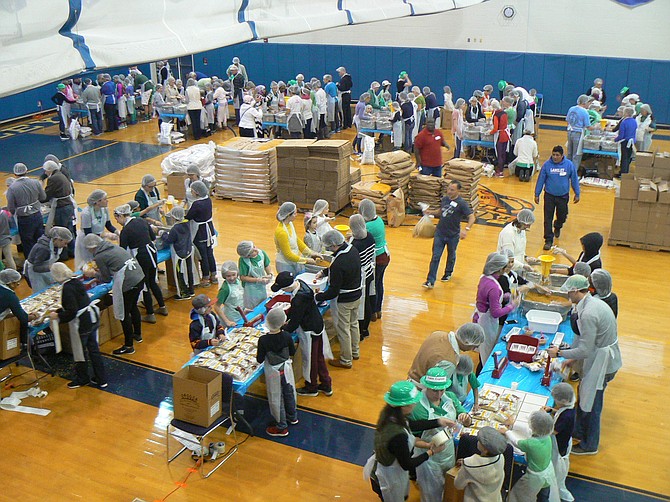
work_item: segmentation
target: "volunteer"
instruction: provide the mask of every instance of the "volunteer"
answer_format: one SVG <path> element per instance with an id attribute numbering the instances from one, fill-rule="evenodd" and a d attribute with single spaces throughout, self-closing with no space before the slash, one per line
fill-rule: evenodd
<path id="1" fill-rule="evenodd" d="M 597 269 L 590 274 L 589 281 L 592 287 L 595 291 L 594 296 L 602 300 L 611 308 L 615 318 L 618 317 L 618 297 L 612 290 L 612 278 L 609 272 L 603 269 Z"/>
<path id="2" fill-rule="evenodd" d="M 420 396 L 420 400 L 408 418 L 415 422 L 434 419 L 442 417 L 451 421 L 453 428 L 457 421 L 468 427 L 471 422 L 471 418 L 456 396 L 445 390 L 451 385 L 451 381 L 444 369 L 439 367 L 430 368 L 421 379 L 421 383 L 424 388 Z M 452 432 L 440 427 L 427 429 L 420 434 L 420 438 L 428 443 L 432 442 L 434 437 L 442 431 L 446 434 L 446 440 L 443 444 L 444 448 L 441 452 L 434 454 L 425 462 L 416 468 L 417 481 L 421 490 L 421 502 L 441 501 L 443 497 L 446 472 L 454 466 L 456 461 L 456 455 Z M 420 452 L 425 449 L 417 448 Z"/>
<path id="3" fill-rule="evenodd" d="M 341 66 L 336 69 L 341 80 L 336 84 L 341 97 L 342 119 L 342 128 L 345 129 L 350 128 L 352 124 L 351 103 L 351 90 L 353 86 L 352 78 L 344 67 Z"/>
<path id="4" fill-rule="evenodd" d="M 562 350 L 552 346 L 547 351 L 552 358 L 561 357 L 567 360 L 583 360 L 583 371 L 579 387 L 579 402 L 574 437 L 580 440 L 579 445 L 573 448 L 572 455 L 592 455 L 598 453 L 600 434 L 600 417 L 602 412 L 605 389 L 622 365 L 621 353 L 618 345 L 617 322 L 612 310 L 606 303 L 590 295 L 588 279 L 577 274 L 568 278 L 560 289 L 567 293 L 571 302 L 577 306 L 577 323 L 581 337 L 577 348 Z"/>
<path id="5" fill-rule="evenodd" d="M 145 276 L 143 299 L 146 315 L 142 317 L 142 322 L 156 324 L 152 294 L 156 299 L 159 306 L 157 313 L 164 316 L 169 314 L 160 288 L 157 282 L 157 268 L 158 264 L 157 251 L 155 245 L 156 235 L 147 221 L 141 218 L 132 218 L 131 209 L 127 203 L 114 209 L 114 216 L 117 222 L 121 227 L 119 242 L 120 247 L 128 250 L 137 261 Z"/>
<path id="6" fill-rule="evenodd" d="M 623 118 L 619 124 L 619 129 L 615 141 L 618 145 L 620 164 L 620 172 L 618 178 L 622 174 L 627 174 L 635 151 L 635 144 L 637 129 L 637 122 L 634 117 L 635 111 L 632 107 L 625 107 L 623 111 Z"/>
<path id="7" fill-rule="evenodd" d="M 27 177 L 27 166 L 22 163 L 16 163 L 13 168 L 13 174 L 18 177 L 8 188 L 6 194 L 8 211 L 17 219 L 18 234 L 21 239 L 24 257 L 27 259 L 33 246 L 44 233 L 44 222 L 40 209 L 41 203 L 46 201 L 47 197 L 41 183 L 34 179 Z"/>
<path id="8" fill-rule="evenodd" d="M 508 447 L 506 440 L 497 430 L 491 427 L 482 427 L 474 438 L 476 442 L 476 449 L 473 454 L 463 459 L 462 465 L 454 481 L 454 486 L 459 490 L 464 490 L 463 502 L 502 502 L 501 492 L 505 479 L 505 460 L 503 455 Z M 462 449 L 462 437 L 459 446 L 459 455 Z"/>
<path id="9" fill-rule="evenodd" d="M 465 323 L 457 329 L 456 333 L 443 331 L 433 331 L 423 342 L 416 355 L 408 372 L 408 378 L 416 384 L 419 384 L 421 377 L 425 375 L 430 368 L 437 366 L 447 369 L 447 377 L 452 378 L 461 353 L 476 350 L 485 340 L 485 333 L 480 325 L 473 323 Z"/>
<path id="10" fill-rule="evenodd" d="M 494 137 L 497 161 L 495 173 L 497 177 L 504 177 L 503 169 L 506 162 L 510 139 L 511 138 L 507 115 L 504 110 L 502 110 L 499 102 L 494 100 L 491 106 L 493 110 L 493 129 L 491 132 Z"/>
<path id="11" fill-rule="evenodd" d="M 441 130 L 435 128 L 435 119 L 429 116 L 425 122 L 425 127 L 417 135 L 414 142 L 414 149 L 416 160 L 416 165 L 419 167 L 421 174 L 441 178 L 442 176 L 442 148 L 450 149 Z"/>
<path id="12" fill-rule="evenodd" d="M 50 318 L 61 323 L 68 323 L 71 348 L 74 361 L 74 379 L 66 385 L 70 389 L 75 389 L 90 383 L 105 389 L 108 385 L 104 364 L 99 350 L 98 339 L 98 330 L 100 323 L 100 311 L 96 301 L 92 303 L 83 284 L 64 263 L 53 263 L 50 270 L 55 281 L 62 284 L 61 303 L 62 307 L 56 311 L 50 313 Z M 89 378 L 88 367 L 89 359 L 94 373 L 94 378 Z"/>
<path id="13" fill-rule="evenodd" d="M 572 448 L 572 437 L 574 430 L 576 412 L 575 411 L 575 392 L 570 384 L 563 382 L 555 385 L 550 391 L 554 401 L 552 409 L 545 407 L 545 411 L 551 413 L 554 422 L 552 438 L 552 461 L 561 500 L 567 502 L 571 502 L 575 500 L 565 484 L 570 465 L 570 455 Z"/>
<path id="14" fill-rule="evenodd" d="M 221 272 L 223 280 L 217 295 L 217 300 L 215 308 L 216 313 L 227 327 L 234 327 L 243 321 L 243 317 L 240 310 L 244 311 L 244 288 L 239 278 L 239 270 L 237 264 L 232 261 L 225 261 L 221 267 Z"/>
<path id="15" fill-rule="evenodd" d="M 137 302 L 144 285 L 144 275 L 138 263 L 127 250 L 104 240 L 95 234 L 88 234 L 84 240 L 85 247 L 93 253 L 97 270 L 84 270 L 84 275 L 88 277 L 96 277 L 100 282 L 107 283 L 113 281 L 112 292 L 114 317 L 121 321 L 124 334 L 124 345 L 112 352 L 117 355 L 131 354 L 135 352 L 133 341 L 142 342 L 141 327 L 141 318 Z"/>
<path id="16" fill-rule="evenodd" d="M 60 171 L 60 166 L 56 161 L 49 160 L 44 163 L 43 167 L 44 171 L 47 176 L 47 182 L 44 190 L 51 207 L 45 228 L 56 226 L 67 228 L 74 236 L 76 232 L 75 225 L 76 218 L 75 214 L 77 209 L 73 196 L 71 180 L 65 174 Z M 64 250 L 61 256 L 62 261 L 74 256 L 74 241 L 70 241 L 68 245 Z"/>
<path id="17" fill-rule="evenodd" d="M 152 175 L 148 174 L 142 177 L 141 187 L 136 193 L 134 198 L 139 204 L 140 210 L 148 209 L 152 206 L 156 206 L 143 215 L 144 218 L 149 218 L 158 222 L 162 222 L 162 211 L 161 207 L 166 202 L 160 198 L 160 193 L 157 188 L 157 183 L 155 177 Z"/>
<path id="18" fill-rule="evenodd" d="M 91 78 L 87 78 L 83 81 L 86 86 L 82 93 L 81 97 L 86 107 L 90 117 L 91 127 L 95 136 L 99 136 L 103 131 L 102 106 L 102 98 L 99 86 L 92 85 Z"/>
<path id="19" fill-rule="evenodd" d="M 71 104 L 76 102 L 76 100 L 65 95 L 66 87 L 62 82 L 56 86 L 57 90 L 56 94 L 51 97 L 51 101 L 55 104 L 58 112 L 60 137 L 61 140 L 65 140 L 69 139 L 67 132 L 69 124 Z"/>
<path id="20" fill-rule="evenodd" d="M 452 114 L 452 122 L 451 127 L 455 143 L 454 158 L 459 158 L 461 154 L 461 147 L 463 138 L 464 126 L 464 114 L 466 110 L 466 101 L 462 98 L 457 98 Z"/>
<path id="21" fill-rule="evenodd" d="M 107 194 L 104 190 L 96 189 L 91 192 L 87 199 L 87 206 L 81 211 L 80 218 L 80 223 L 81 229 L 77 231 L 76 235 L 75 250 L 75 270 L 79 270 L 85 263 L 92 260 L 92 256 L 86 249 L 83 242 L 85 235 L 92 233 L 104 237 L 110 238 L 117 235 L 117 230 L 110 220 L 108 209 L 108 201 Z"/>
<path id="22" fill-rule="evenodd" d="M 0 270 L 0 320 L 4 319 L 10 312 L 18 319 L 20 326 L 19 330 L 20 340 L 22 344 L 27 343 L 28 323 L 38 318 L 36 313 L 27 314 L 20 304 L 20 301 L 14 290 L 20 286 L 21 277 L 20 273 L 12 269 Z"/>
<path id="23" fill-rule="evenodd" d="M 600 250 L 604 242 L 602 234 L 594 231 L 584 235 L 580 238 L 582 249 L 576 261 L 565 249 L 554 247 L 552 253 L 564 256 L 573 265 L 567 270 L 568 275 L 574 275 L 574 267 L 578 262 L 586 263 L 590 268 L 589 274 L 597 269 L 602 268 L 602 263 L 600 254 Z"/>
<path id="24" fill-rule="evenodd" d="M 323 76 L 324 90 L 327 95 L 328 100 L 327 105 L 327 121 L 330 127 L 331 132 L 335 133 L 340 131 L 341 124 L 339 122 L 337 113 L 338 103 L 338 89 L 336 84 L 334 83 L 330 74 L 326 74 Z"/>
<path id="25" fill-rule="evenodd" d="M 111 76 L 108 74 L 103 74 L 103 79 L 104 83 L 100 86 L 101 94 L 104 98 L 104 113 L 107 124 L 107 132 L 109 132 L 118 130 L 118 126 L 117 117 L 118 115 L 116 91 L 116 86 L 112 80 Z"/>
<path id="26" fill-rule="evenodd" d="M 218 318 L 212 311 L 212 306 L 211 301 L 207 295 L 199 294 L 192 299 L 192 308 L 189 316 L 191 321 L 189 327 L 189 339 L 193 352 L 194 356 L 202 352 L 211 346 L 218 346 L 225 338 L 225 327 L 221 325 Z"/>
<path id="27" fill-rule="evenodd" d="M 33 247 L 24 265 L 23 273 L 29 281 L 33 293 L 38 292 L 54 284 L 54 280 L 50 272 L 50 266 L 59 260 L 63 250 L 72 240 L 72 234 L 67 228 L 54 226 L 38 239 L 37 243 Z"/>
<path id="28" fill-rule="evenodd" d="M 532 134 L 529 130 L 525 130 L 522 137 L 514 144 L 513 152 L 516 158 L 510 165 L 510 173 L 515 174 L 511 169 L 516 169 L 520 181 L 530 181 L 533 173 L 535 164 L 539 159 L 538 146 Z"/>
<path id="29" fill-rule="evenodd" d="M 256 247 L 252 241 L 241 241 L 237 246 L 237 252 L 239 256 L 238 265 L 240 278 L 244 287 L 244 307 L 251 310 L 267 299 L 267 289 L 266 285 L 270 283 L 273 277 L 270 265 L 270 258 L 264 251 Z"/>
<path id="30" fill-rule="evenodd" d="M 375 241 L 375 253 L 374 288 L 375 294 L 373 302 L 373 311 L 371 318 L 372 323 L 382 318 L 382 308 L 384 292 L 384 277 L 385 271 L 390 262 L 390 254 L 387 244 L 384 220 L 376 214 L 376 205 L 369 199 L 364 199 L 359 204 L 358 211 L 365 220 L 367 230 L 373 237 Z"/>
<path id="31" fill-rule="evenodd" d="M 527 238 L 526 233 L 535 222 L 535 214 L 529 209 L 522 209 L 511 223 L 508 223 L 499 233 L 497 249 L 498 253 L 503 253 L 507 251 L 512 251 L 514 258 L 514 264 L 512 269 L 516 272 L 527 271 L 533 271 L 531 266 L 540 262 L 534 257 L 526 255 L 526 250 Z"/>
<path id="32" fill-rule="evenodd" d="M 160 234 L 163 246 L 170 246 L 173 269 L 173 273 L 175 278 L 177 293 L 174 298 L 176 300 L 186 300 L 192 298 L 194 295 L 196 264 L 195 265 L 193 239 L 189 222 L 184 218 L 185 214 L 184 208 L 180 206 L 176 206 L 167 214 L 174 219 L 174 224 L 168 233 L 163 231 Z"/>
<path id="33" fill-rule="evenodd" d="M 409 496 L 409 471 L 417 468 L 436 454 L 443 451 L 444 446 L 437 447 L 421 439 L 416 439 L 411 431 L 416 431 L 453 426 L 454 422 L 443 417 L 415 422 L 407 419 L 421 398 L 421 394 L 411 382 L 400 381 L 393 384 L 384 397 L 386 404 L 379 415 L 374 438 L 374 453 L 367 461 L 364 467 L 364 477 L 370 480 L 373 489 L 384 502 L 403 502 Z M 424 448 L 426 451 L 416 456 L 412 456 L 414 446 Z"/>
<path id="34" fill-rule="evenodd" d="M 485 364 L 498 340 L 499 325 L 498 321 L 500 317 L 508 314 L 516 309 L 520 303 L 520 297 L 512 299 L 506 306 L 502 307 L 503 297 L 503 291 L 497 279 L 508 264 L 508 257 L 496 252 L 488 255 L 478 286 L 476 302 L 476 311 L 473 317 L 473 321 L 478 323 L 485 332 L 485 340 L 479 350 L 481 367 Z"/>
<path id="35" fill-rule="evenodd" d="M 276 259 L 276 268 L 277 272 L 288 271 L 298 275 L 304 271 L 304 264 L 315 264 L 315 258 L 322 258 L 319 254 L 307 247 L 303 241 L 298 237 L 293 224 L 297 212 L 297 208 L 295 204 L 291 202 L 284 202 L 277 211 L 276 218 L 279 222 L 274 233 L 274 240 L 277 252 Z"/>
<path id="36" fill-rule="evenodd" d="M 398 77 L 396 85 L 396 99 L 399 99 L 399 95 L 404 92 L 409 93 L 413 84 L 412 83 L 410 77 L 406 71 L 401 71 Z"/>
<path id="37" fill-rule="evenodd" d="M 198 166 L 194 164 L 192 164 L 187 167 L 186 174 L 188 175 L 184 181 L 185 196 L 184 198 L 186 206 L 190 207 L 190 206 L 197 197 L 193 194 L 191 189 L 191 185 L 197 181 L 202 181 L 210 189 L 210 184 L 205 180 L 201 178 L 200 170 Z"/>
<path id="38" fill-rule="evenodd" d="M 649 104 L 643 104 L 640 109 L 640 113 L 636 117 L 637 126 L 636 133 L 636 150 L 641 151 L 650 151 L 652 139 L 652 135 L 656 130 L 656 122 Z"/>
<path id="39" fill-rule="evenodd" d="M 196 198 L 192 203 L 184 218 L 189 221 L 194 244 L 200 255 L 200 263 L 202 275 L 200 287 L 208 287 L 212 284 L 217 284 L 218 280 L 216 274 L 217 267 L 213 249 L 217 244 L 217 233 L 214 227 L 212 219 L 213 208 L 208 187 L 201 181 L 196 181 L 191 184 L 191 191 Z"/>
<path id="40" fill-rule="evenodd" d="M 193 139 L 196 141 L 200 140 L 202 135 L 201 124 L 201 114 L 203 107 L 201 99 L 201 92 L 196 80 L 190 78 L 187 82 L 185 94 L 185 101 L 187 106 L 188 116 L 190 120 Z"/>
<path id="41" fill-rule="evenodd" d="M 314 204 L 311 215 L 316 219 L 316 232 L 319 238 L 322 238 L 325 234 L 333 229 L 330 222 L 336 219 L 328 216 L 329 210 L 329 203 L 323 199 L 317 199 Z"/>
<path id="42" fill-rule="evenodd" d="M 373 235 L 368 232 L 364 218 L 359 214 L 354 214 L 349 219 L 349 226 L 351 230 L 352 238 L 350 242 L 358 251 L 361 263 L 361 270 L 363 285 L 361 300 L 358 312 L 360 339 L 363 340 L 370 335 L 369 329 L 373 308 L 373 304 L 375 293 L 374 289 L 375 255 L 375 240 Z"/>
<path id="43" fill-rule="evenodd" d="M 596 78 L 593 85 L 586 93 L 586 94 L 595 98 L 599 101 L 604 105 L 606 101 L 606 94 L 603 88 L 603 80 L 600 78 Z"/>
<path id="44" fill-rule="evenodd" d="M 262 122 L 263 111 L 251 95 L 245 95 L 243 98 L 243 103 L 239 110 L 240 118 L 239 116 L 238 127 L 240 137 L 249 137 L 253 138 L 257 137 L 256 124 L 259 120 Z"/>
<path id="45" fill-rule="evenodd" d="M 601 126 L 599 124 L 595 126 L 590 126 L 590 119 L 587 111 L 589 100 L 588 96 L 583 94 L 578 97 L 577 104 L 569 109 L 566 115 L 566 121 L 568 125 L 567 152 L 566 157 L 574 166 L 575 170 L 578 170 L 581 162 L 585 130 Z"/>

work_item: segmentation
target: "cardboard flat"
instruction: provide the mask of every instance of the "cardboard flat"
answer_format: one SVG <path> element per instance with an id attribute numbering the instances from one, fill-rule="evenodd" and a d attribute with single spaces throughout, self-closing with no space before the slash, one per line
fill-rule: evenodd
<path id="1" fill-rule="evenodd" d="M 174 414 L 174 418 L 192 424 L 207 427 L 220 417 L 222 413 L 222 376 L 220 372 L 201 367 L 187 366 L 173 375 Z"/>

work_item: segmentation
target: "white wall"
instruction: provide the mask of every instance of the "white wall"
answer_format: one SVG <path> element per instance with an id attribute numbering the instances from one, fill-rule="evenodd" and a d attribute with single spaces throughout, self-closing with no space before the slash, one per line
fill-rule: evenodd
<path id="1" fill-rule="evenodd" d="M 343 27 L 293 36 L 272 38 L 270 42 L 285 43 L 299 43 L 420 47 L 599 56 L 670 60 L 670 0 L 654 0 L 649 4 L 631 9 L 611 0 L 491 0 L 479 5 L 435 15 L 414 17 Z M 506 5 L 514 6 L 517 15 L 510 21 L 504 19 L 501 13 Z"/>

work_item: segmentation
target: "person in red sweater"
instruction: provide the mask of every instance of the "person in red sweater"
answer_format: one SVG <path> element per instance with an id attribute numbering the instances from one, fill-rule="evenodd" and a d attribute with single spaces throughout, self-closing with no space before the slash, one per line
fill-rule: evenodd
<path id="1" fill-rule="evenodd" d="M 444 147 L 448 150 L 450 149 L 441 130 L 435 128 L 435 119 L 431 118 L 426 119 L 425 127 L 416 137 L 414 143 L 414 147 L 416 159 L 416 165 L 420 168 L 421 174 L 442 178 L 442 152 L 441 148 Z"/>
<path id="2" fill-rule="evenodd" d="M 494 100 L 491 105 L 494 111 L 493 116 L 493 128 L 492 133 L 494 136 L 497 160 L 496 171 L 496 177 L 504 177 L 503 171 L 505 162 L 507 155 L 508 146 L 510 139 L 510 133 L 508 125 L 508 117 L 505 111 L 501 109 L 500 103 Z"/>

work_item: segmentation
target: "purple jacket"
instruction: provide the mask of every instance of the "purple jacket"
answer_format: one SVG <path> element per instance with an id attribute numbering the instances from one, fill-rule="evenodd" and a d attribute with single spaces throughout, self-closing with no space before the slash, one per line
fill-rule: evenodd
<path id="1" fill-rule="evenodd" d="M 494 318 L 499 318 L 512 312 L 515 308 L 515 303 L 510 303 L 503 307 L 501 307 L 503 295 L 502 289 L 497 280 L 494 276 L 482 276 L 479 282 L 476 301 L 476 307 L 478 312 L 486 313 L 488 310 Z"/>

